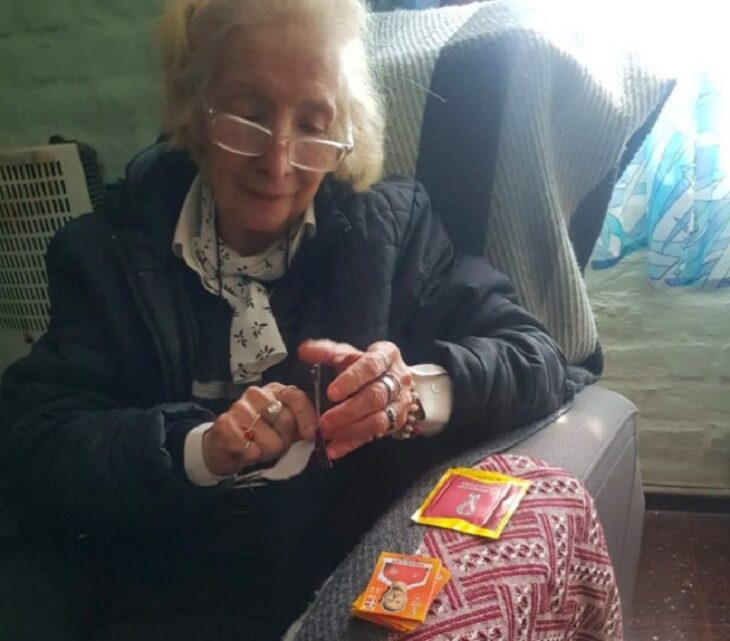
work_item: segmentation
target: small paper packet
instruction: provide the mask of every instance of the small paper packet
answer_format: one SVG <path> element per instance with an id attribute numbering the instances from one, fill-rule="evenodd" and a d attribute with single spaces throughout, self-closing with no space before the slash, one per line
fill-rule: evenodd
<path id="1" fill-rule="evenodd" d="M 412 520 L 421 524 L 451 529 L 462 532 L 495 539 L 499 537 L 510 518 L 527 491 L 530 481 L 490 471 L 477 470 L 470 468 L 450 468 L 444 474 L 425 500 L 412 516 Z"/>
<path id="2" fill-rule="evenodd" d="M 380 555 L 366 588 L 352 605 L 352 615 L 402 632 L 414 630 L 425 620 L 432 601 L 451 577 L 450 571 L 443 567 L 439 559 L 385 552 Z"/>

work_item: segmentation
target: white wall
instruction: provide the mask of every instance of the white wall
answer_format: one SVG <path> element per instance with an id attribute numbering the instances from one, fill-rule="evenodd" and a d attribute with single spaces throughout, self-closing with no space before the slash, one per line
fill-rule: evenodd
<path id="1" fill-rule="evenodd" d="M 642 252 L 629 257 L 611 269 L 586 273 L 589 292 L 596 314 L 606 362 L 604 383 L 633 400 L 640 409 L 640 449 L 644 482 L 647 486 L 698 488 L 730 491 L 730 289 L 710 291 L 681 288 L 651 288 L 646 275 L 646 257 Z"/>

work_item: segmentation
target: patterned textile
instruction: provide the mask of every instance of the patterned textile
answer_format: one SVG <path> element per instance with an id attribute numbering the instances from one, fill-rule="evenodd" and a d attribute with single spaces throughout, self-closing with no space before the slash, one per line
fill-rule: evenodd
<path id="1" fill-rule="evenodd" d="M 488 641 L 561 641 L 565 639 L 617 640 L 622 638 L 621 612 L 617 586 L 603 534 L 592 499 L 578 481 L 563 471 L 527 457 L 495 455 L 476 467 L 532 480 L 531 487 L 500 538 L 494 541 L 446 530 L 429 528 L 417 553 L 441 558 L 452 573 L 452 580 L 433 604 L 427 622 L 412 634 L 402 637 L 404 641 L 469 641 L 473 639 Z"/>
<path id="2" fill-rule="evenodd" d="M 370 49 L 381 85 L 386 88 L 388 122 L 386 172 L 416 176 L 424 184 L 455 243 L 466 252 L 487 255 L 495 266 L 511 277 L 522 305 L 538 317 L 559 343 L 571 363 L 581 363 L 598 351 L 598 339 L 595 322 L 571 242 L 588 246 L 586 261 L 598 233 L 627 142 L 640 131 L 670 92 L 672 83 L 645 70 L 621 46 L 621 37 L 608 39 L 593 2 L 583 15 L 573 2 L 568 10 L 560 0 L 552 2 L 512 0 L 415 11 L 398 11 L 373 14 Z M 574 214 L 592 197 L 587 224 L 571 235 Z M 600 52 L 588 46 L 596 40 L 602 44 Z"/>
<path id="3" fill-rule="evenodd" d="M 613 266 L 625 256 L 638 249 L 648 248 L 648 276 L 651 282 L 673 286 L 689 285 L 717 289 L 730 286 L 730 78 L 726 71 L 703 66 L 682 78 L 639 153 L 628 167 L 617 184 L 593 258 L 593 266 L 600 269 Z"/>
<path id="4" fill-rule="evenodd" d="M 385 543 L 343 575 L 325 585 L 307 616 L 287 635 L 287 639 L 324 641 L 328 639 L 374 641 L 402 639 L 408 641 L 556 641 L 568 639 L 599 641 L 622 640 L 622 622 L 618 590 L 603 534 L 592 499 L 581 484 L 565 471 L 531 458 L 511 455 L 493 455 L 474 466 L 532 480 L 532 485 L 499 539 L 495 541 L 443 529 L 408 525 L 409 514 L 401 512 L 401 528 L 415 531 L 418 542 L 408 547 Z M 350 617 L 348 604 L 359 594 L 381 549 L 407 553 L 413 552 L 440 557 L 452 573 L 452 580 L 434 602 L 426 622 L 414 632 L 405 636 L 394 635 L 385 629 Z M 334 594 L 338 595 L 336 603 L 322 603 Z M 430 488 L 424 488 L 415 505 L 421 502 Z"/>
<path id="5" fill-rule="evenodd" d="M 283 237 L 276 241 L 262 253 L 247 257 L 241 256 L 217 236 L 215 225 L 215 205 L 212 191 L 198 175 L 193 182 L 182 209 L 173 244 L 191 268 L 198 273 L 205 288 L 213 294 L 222 296 L 233 310 L 230 338 L 230 359 L 232 380 L 235 385 L 259 381 L 262 372 L 286 358 L 287 352 L 270 307 L 267 289 L 263 283 L 271 282 L 283 276 L 304 232 L 305 224 L 296 225 Z"/>

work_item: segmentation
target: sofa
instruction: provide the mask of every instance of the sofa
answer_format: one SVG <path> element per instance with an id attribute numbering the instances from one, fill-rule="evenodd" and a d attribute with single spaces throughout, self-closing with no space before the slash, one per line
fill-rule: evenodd
<path id="1" fill-rule="evenodd" d="M 629 620 L 641 544 L 644 510 L 644 502 L 637 448 L 637 408 L 623 396 L 594 383 L 577 394 L 571 407 L 567 412 L 535 434 L 508 450 L 510 453 L 535 457 L 564 469 L 580 480 L 593 498 L 605 535 L 620 593 L 624 621 Z"/>

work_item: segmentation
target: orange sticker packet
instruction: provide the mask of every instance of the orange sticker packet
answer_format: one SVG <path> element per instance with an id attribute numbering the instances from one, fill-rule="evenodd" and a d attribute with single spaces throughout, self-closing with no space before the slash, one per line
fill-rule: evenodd
<path id="1" fill-rule="evenodd" d="M 420 623 L 424 621 L 433 598 L 438 575 L 442 567 L 439 559 L 383 552 L 380 556 L 366 588 L 353 605 L 353 614 L 363 613 L 369 619 L 374 615 L 397 618 Z"/>
<path id="2" fill-rule="evenodd" d="M 452 574 L 447 568 L 442 565 L 441 568 L 437 574 L 434 582 L 433 593 L 431 598 L 431 602 L 438 595 L 446 584 L 451 580 Z M 367 594 L 367 589 L 365 592 L 361 593 L 352 605 L 352 611 L 354 612 L 360 608 L 362 602 Z"/>
<path id="3" fill-rule="evenodd" d="M 433 594 L 432 600 L 436 597 L 450 580 L 452 576 L 450 571 L 442 565 L 441 568 L 436 577 Z"/>
<path id="4" fill-rule="evenodd" d="M 410 632 L 422 625 L 418 622 L 401 619 L 396 616 L 391 616 L 373 615 L 373 619 L 367 618 L 374 622 L 385 626 L 400 632 Z M 445 585 L 451 578 L 451 574 L 449 570 L 442 566 L 441 570 L 436 577 L 432 600 L 439 594 Z"/>
<path id="5" fill-rule="evenodd" d="M 444 474 L 423 503 L 411 518 L 418 523 L 451 529 L 462 532 L 495 539 L 500 536 L 509 519 L 526 493 L 531 481 L 513 477 L 490 471 L 477 470 L 470 468 L 450 468 Z"/>
<path id="6" fill-rule="evenodd" d="M 371 593 L 369 584 L 365 591 L 356 599 L 352 606 L 352 613 L 359 618 L 379 624 L 400 632 L 409 632 L 414 630 L 422 623 L 419 621 L 402 618 L 397 614 L 381 614 L 373 613 L 371 609 L 363 606 Z M 427 612 L 433 599 L 443 588 L 451 578 L 451 572 L 446 568 L 442 566 L 438 571 L 432 584 L 431 594 L 428 601 Z M 422 557 L 410 557 L 418 559 Z"/>
<path id="7" fill-rule="evenodd" d="M 399 632 L 411 632 L 417 628 L 422 624 L 419 622 L 400 619 L 396 616 L 375 615 L 357 611 L 353 611 L 354 616 L 361 619 L 380 625 Z"/>

